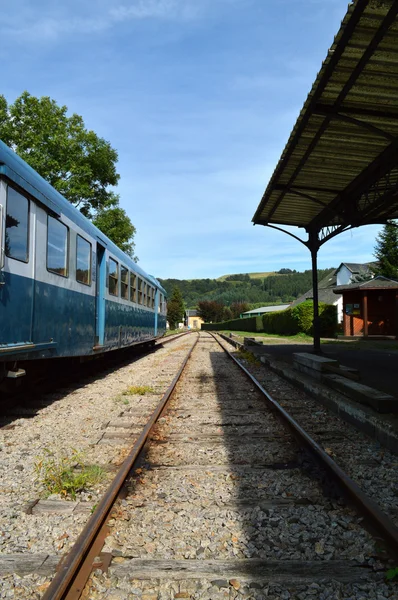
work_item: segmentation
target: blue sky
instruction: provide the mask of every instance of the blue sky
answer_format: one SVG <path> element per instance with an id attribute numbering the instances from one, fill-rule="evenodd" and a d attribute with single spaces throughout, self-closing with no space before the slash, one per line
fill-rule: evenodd
<path id="1" fill-rule="evenodd" d="M 35 96 L 47 95 L 82 116 L 87 126 L 112 143 L 119 153 L 118 170 L 121 176 L 118 190 L 123 205 L 137 229 L 136 250 L 142 268 L 156 276 L 182 278 L 215 277 L 228 273 L 271 271 L 286 267 L 302 270 L 310 268 L 309 251 L 288 236 L 250 222 L 317 73 L 347 10 L 347 0 L 84 0 L 13 0 L 2 12 L 0 27 L 0 56 L 2 67 L 2 91 L 10 103 L 25 89 Z M 343 234 L 325 245 L 319 253 L 319 267 L 337 266 L 342 262 L 362 262 L 374 259 L 372 254 L 377 227 L 371 226 Z"/>

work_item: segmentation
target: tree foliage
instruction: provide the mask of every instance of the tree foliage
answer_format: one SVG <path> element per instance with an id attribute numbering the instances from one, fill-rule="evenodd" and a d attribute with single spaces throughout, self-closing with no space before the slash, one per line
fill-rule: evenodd
<path id="1" fill-rule="evenodd" d="M 239 318 L 241 314 L 250 310 L 250 305 L 246 302 L 233 302 L 230 306 L 231 314 L 232 312 L 232 317 L 230 318 L 234 319 Z"/>
<path id="2" fill-rule="evenodd" d="M 116 151 L 109 142 L 99 136 L 93 131 L 87 129 L 81 116 L 74 114 L 67 116 L 67 106 L 60 106 L 50 97 L 37 98 L 25 91 L 13 103 L 8 104 L 4 96 L 0 96 L 0 138 L 68 200 L 90 219 L 96 219 L 100 230 L 118 245 L 122 245 L 133 253 L 134 245 L 133 238 L 135 229 L 126 213 L 119 206 L 119 196 L 110 188 L 117 185 L 119 178 L 116 168 L 118 156 Z M 116 221 L 120 230 L 116 232 L 115 225 Z M 109 217 L 104 216 L 109 209 Z"/>
<path id="3" fill-rule="evenodd" d="M 122 250 L 134 260 L 138 260 L 134 253 L 135 248 L 134 237 L 136 230 L 126 213 L 120 206 L 104 209 L 98 212 L 92 222 L 102 231 Z"/>
<path id="4" fill-rule="evenodd" d="M 224 318 L 224 314 L 225 306 L 223 303 L 215 301 L 208 301 L 204 300 L 198 302 L 198 315 L 202 318 L 205 323 L 214 322 L 221 322 Z"/>
<path id="5" fill-rule="evenodd" d="M 378 275 L 393 279 L 398 280 L 398 223 L 391 221 L 386 223 L 376 239 L 376 245 L 374 254 L 378 261 L 378 265 L 375 269 L 375 274 Z"/>
<path id="6" fill-rule="evenodd" d="M 167 306 L 167 320 L 171 329 L 176 329 L 178 323 L 183 321 L 185 308 L 183 298 L 180 290 L 176 285 L 173 290 L 171 297 L 168 301 Z"/>

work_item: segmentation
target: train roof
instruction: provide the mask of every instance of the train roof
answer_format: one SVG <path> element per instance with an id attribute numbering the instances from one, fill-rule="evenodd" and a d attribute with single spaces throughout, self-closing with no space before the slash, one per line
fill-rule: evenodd
<path id="1" fill-rule="evenodd" d="M 166 292 L 154 276 L 148 274 L 136 263 L 108 238 L 88 219 L 20 157 L 11 149 L 6 144 L 0 140 L 0 174 L 17 184 L 21 188 L 25 190 L 40 203 L 44 205 L 53 213 L 59 216 L 63 214 L 104 245 L 121 261 L 139 275 L 143 276 L 159 288 L 166 294 Z"/>

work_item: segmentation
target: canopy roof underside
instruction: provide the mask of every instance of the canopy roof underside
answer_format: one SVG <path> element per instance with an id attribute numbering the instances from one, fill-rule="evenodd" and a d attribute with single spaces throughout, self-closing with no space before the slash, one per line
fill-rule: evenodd
<path id="1" fill-rule="evenodd" d="M 255 224 L 279 224 L 303 227 L 309 232 L 323 232 L 324 240 L 349 227 L 373 223 L 383 223 L 398 216 L 398 2 L 391 0 L 357 0 L 351 4 L 295 125 L 277 166 L 253 218 Z"/>

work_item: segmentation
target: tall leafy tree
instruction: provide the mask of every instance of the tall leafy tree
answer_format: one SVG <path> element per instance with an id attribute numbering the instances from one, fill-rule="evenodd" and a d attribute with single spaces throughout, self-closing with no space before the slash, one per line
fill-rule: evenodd
<path id="1" fill-rule="evenodd" d="M 136 230 L 126 213 L 121 207 L 117 206 L 104 209 L 98 212 L 92 222 L 102 231 L 120 248 L 134 260 L 137 262 L 138 258 L 134 255 L 135 245 L 133 240 Z"/>
<path id="2" fill-rule="evenodd" d="M 386 223 L 376 239 L 375 251 L 374 254 L 378 261 L 378 265 L 375 270 L 376 275 L 381 275 L 388 278 L 398 280 L 398 222 L 391 221 Z"/>
<path id="3" fill-rule="evenodd" d="M 183 298 L 180 290 L 178 287 L 174 287 L 170 300 L 168 300 L 167 305 L 167 320 L 171 329 L 176 329 L 178 323 L 183 321 L 185 309 L 184 304 Z"/>
<path id="4" fill-rule="evenodd" d="M 246 302 L 233 302 L 230 306 L 230 307 L 232 314 L 232 318 L 237 319 L 235 318 L 239 318 L 240 314 L 241 314 L 250 310 L 249 304 Z"/>
<path id="5" fill-rule="evenodd" d="M 98 218 L 99 228 L 117 244 L 134 248 L 133 238 L 135 229 L 126 213 L 118 207 L 119 197 L 111 187 L 117 185 L 119 178 L 116 168 L 118 156 L 116 151 L 109 142 L 99 136 L 93 131 L 87 129 L 81 116 L 74 114 L 67 116 L 67 106 L 60 106 L 50 97 L 36 98 L 25 91 L 10 105 L 0 94 L 0 138 L 89 219 Z M 113 209 L 118 209 L 117 213 L 113 212 L 105 219 L 105 212 Z M 115 234 L 115 216 L 121 229 Z"/>
<path id="6" fill-rule="evenodd" d="M 220 322 L 223 320 L 224 314 L 225 305 L 220 302 L 203 300 L 198 302 L 198 315 L 202 318 L 205 323 L 212 322 Z"/>

